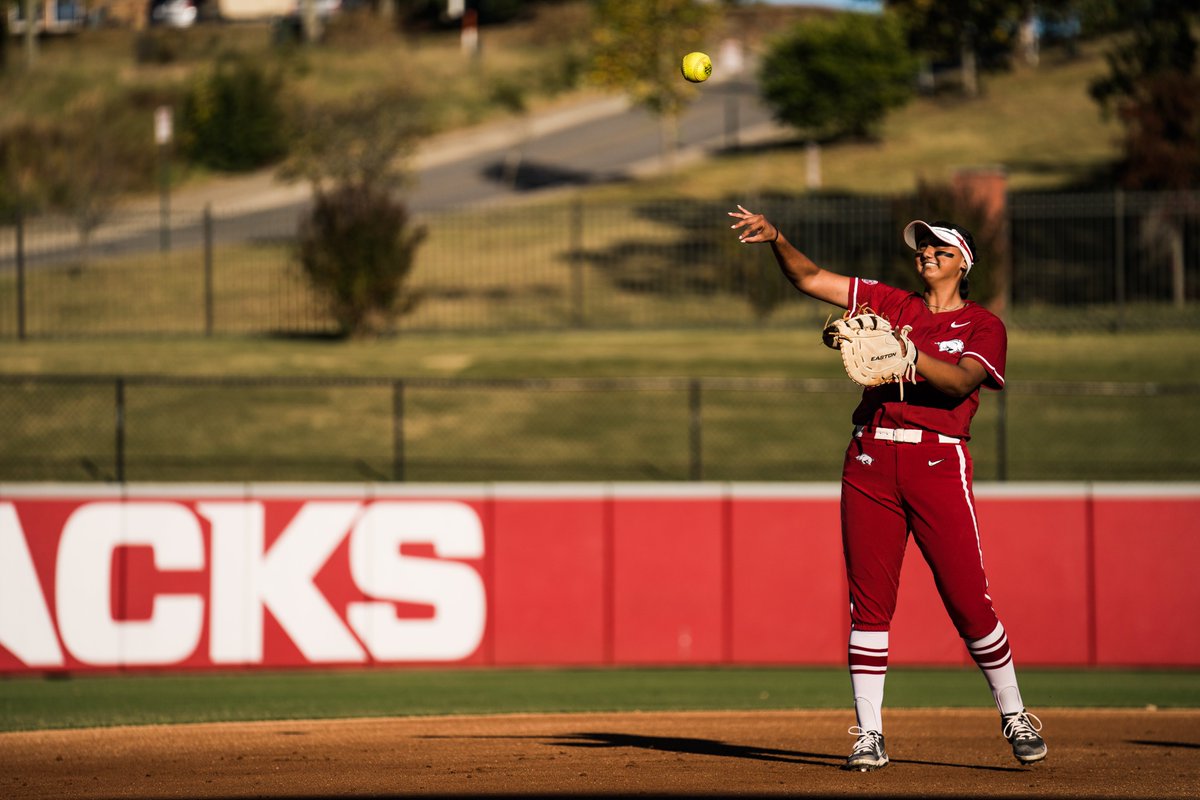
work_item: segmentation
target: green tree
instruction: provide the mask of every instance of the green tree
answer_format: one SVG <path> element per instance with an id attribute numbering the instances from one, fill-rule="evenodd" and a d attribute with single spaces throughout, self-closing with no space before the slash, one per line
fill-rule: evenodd
<path id="1" fill-rule="evenodd" d="M 898 14 L 908 34 L 910 45 L 929 61 L 956 60 L 960 66 L 962 91 L 969 97 L 979 93 L 979 59 L 992 60 L 1001 54 L 1008 55 L 1016 44 L 1020 22 L 1028 15 L 1028 2 L 1024 0 L 884 0 L 885 7 Z"/>
<path id="2" fill-rule="evenodd" d="M 285 120 L 282 97 L 283 81 L 280 75 L 264 69 L 243 56 L 226 56 L 221 58 L 210 72 L 199 77 L 185 98 L 182 110 L 181 143 L 186 154 L 198 162 L 219 170 L 241 171 L 258 168 L 277 161 L 285 152 L 284 128 Z"/>
<path id="3" fill-rule="evenodd" d="M 893 17 L 850 13 L 824 18 L 814 18 L 796 25 L 769 48 L 760 68 L 760 84 L 763 97 L 773 109 L 777 119 L 799 130 L 811 139 L 872 135 L 888 109 L 903 105 L 911 95 L 916 66 L 907 49 L 901 27 Z"/>
<path id="4" fill-rule="evenodd" d="M 708 34 L 719 10 L 714 3 L 700 0 L 644 0 L 640 2 L 625 0 L 593 0 L 594 25 L 592 39 L 592 60 L 591 79 L 599 85 L 625 92 L 634 102 L 660 118 L 664 156 L 670 169 L 677 143 L 679 115 L 696 96 L 697 88 L 681 78 L 680 67 L 682 57 L 689 52 L 705 49 Z"/>

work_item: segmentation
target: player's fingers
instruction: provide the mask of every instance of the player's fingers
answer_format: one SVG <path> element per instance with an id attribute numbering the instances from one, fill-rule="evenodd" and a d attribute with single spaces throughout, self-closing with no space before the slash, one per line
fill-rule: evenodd
<path id="1" fill-rule="evenodd" d="M 745 230 L 741 231 L 739 235 L 739 241 L 744 242 L 756 240 L 761 236 L 762 228 L 761 224 L 757 221 L 751 220 L 746 220 L 741 224 L 746 226 Z"/>
<path id="2" fill-rule="evenodd" d="M 748 232 L 748 240 L 750 236 L 755 241 L 774 241 L 774 234 L 767 236 L 767 231 L 772 230 L 773 225 L 766 221 L 768 219 L 760 214 L 750 225 Z"/>
<path id="3" fill-rule="evenodd" d="M 747 217 L 731 214 L 741 221 L 731 225 L 731 229 L 746 228 L 743 232 L 741 236 L 751 236 L 762 231 L 765 220 L 761 215 L 751 215 Z"/>

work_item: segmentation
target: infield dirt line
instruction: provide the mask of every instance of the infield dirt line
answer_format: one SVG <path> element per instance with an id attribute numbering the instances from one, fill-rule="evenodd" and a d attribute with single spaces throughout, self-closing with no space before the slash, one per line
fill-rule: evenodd
<path id="1" fill-rule="evenodd" d="M 724 795 L 918 797 L 1200 798 L 1200 710 L 1039 710 L 1050 752 L 1046 761 L 1029 768 L 1017 764 L 1000 735 L 998 715 L 983 709 L 897 710 L 886 711 L 885 734 L 891 765 L 875 773 L 848 773 L 839 769 L 854 739 L 845 732 L 854 719 L 849 711 L 815 711 L 535 714 L 198 724 L 0 733 L 0 796 L 7 798 L 238 798 L 466 796 Z"/>

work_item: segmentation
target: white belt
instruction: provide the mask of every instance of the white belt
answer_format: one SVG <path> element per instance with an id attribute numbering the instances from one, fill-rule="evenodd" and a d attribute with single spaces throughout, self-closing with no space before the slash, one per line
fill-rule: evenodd
<path id="1" fill-rule="evenodd" d="M 864 426 L 855 426 L 854 436 L 861 439 L 866 431 L 870 433 L 875 439 L 889 441 L 896 443 L 920 443 L 927 437 L 929 442 L 936 441 L 945 444 L 956 444 L 961 443 L 961 439 L 918 429 L 868 428 Z"/>

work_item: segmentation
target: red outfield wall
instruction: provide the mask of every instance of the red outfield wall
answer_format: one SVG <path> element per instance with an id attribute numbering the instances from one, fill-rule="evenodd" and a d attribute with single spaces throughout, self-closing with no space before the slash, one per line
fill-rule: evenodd
<path id="1" fill-rule="evenodd" d="M 751 664 L 842 665 L 845 659 L 848 613 L 834 485 L 666 484 L 364 486 L 0 486 L 0 672 L 289 667 L 366 664 L 545 665 Z M 1200 608 L 1200 485 L 979 485 L 976 492 L 982 542 L 993 598 L 1021 665 L 1200 666 L 1200 629 L 1177 621 Z M 942 607 L 920 553 L 912 546 L 905 564 L 890 656 L 891 664 L 968 665 L 969 661 Z"/>

